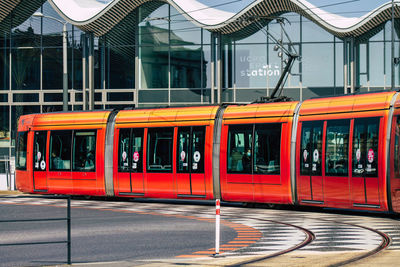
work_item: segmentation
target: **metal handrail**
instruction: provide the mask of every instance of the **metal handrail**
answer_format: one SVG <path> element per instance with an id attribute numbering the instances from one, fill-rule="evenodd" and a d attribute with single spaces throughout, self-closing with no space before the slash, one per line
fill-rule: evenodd
<path id="1" fill-rule="evenodd" d="M 8 220 L 0 220 L 0 223 L 5 223 L 28 222 L 33 222 L 56 221 L 67 221 L 67 240 L 54 241 L 32 242 L 10 243 L 0 243 L 0 247 L 3 246 L 8 246 L 31 245 L 54 244 L 67 244 L 67 264 L 71 264 L 71 196 L 58 196 L 57 199 L 67 199 L 67 217 L 55 218 L 30 219 Z M 55 198 L 52 196 L 15 196 L 11 197 L 7 196 L 0 196 L 0 200 L 2 198 Z"/>

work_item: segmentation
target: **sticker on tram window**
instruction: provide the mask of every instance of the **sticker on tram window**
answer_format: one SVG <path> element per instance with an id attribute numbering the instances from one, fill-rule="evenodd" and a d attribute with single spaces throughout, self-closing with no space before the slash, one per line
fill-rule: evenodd
<path id="1" fill-rule="evenodd" d="M 40 161 L 41 157 L 41 153 L 39 150 L 37 153 L 37 160 Z"/>
<path id="2" fill-rule="evenodd" d="M 317 149 L 315 149 L 313 153 L 313 160 L 314 162 L 318 162 L 319 157 L 319 153 Z"/>
<path id="3" fill-rule="evenodd" d="M 193 170 L 197 170 L 198 168 L 198 164 L 197 163 L 193 163 L 192 168 Z"/>
<path id="4" fill-rule="evenodd" d="M 374 153 L 373 149 L 369 149 L 368 154 L 368 162 L 371 163 L 374 161 Z"/>
<path id="5" fill-rule="evenodd" d="M 188 165 L 188 163 L 183 163 L 183 167 L 187 167 Z"/>
<path id="6" fill-rule="evenodd" d="M 312 165 L 312 171 L 316 171 L 317 166 L 316 165 L 314 162 Z"/>
<path id="7" fill-rule="evenodd" d="M 137 163 L 135 161 L 132 165 L 132 169 L 137 169 Z"/>
<path id="8" fill-rule="evenodd" d="M 135 151 L 133 155 L 133 158 L 134 162 L 138 162 L 139 160 L 139 152 Z"/>
<path id="9" fill-rule="evenodd" d="M 183 150 L 180 154 L 180 157 L 182 162 L 185 161 L 186 156 L 186 152 L 184 151 Z"/>
<path id="10" fill-rule="evenodd" d="M 305 167 L 308 168 L 309 166 L 309 164 L 307 163 L 305 163 Z"/>
<path id="11" fill-rule="evenodd" d="M 307 161 L 308 153 L 308 151 L 306 150 L 304 150 L 303 155 L 304 161 Z M 308 167 L 307 165 L 306 167 Z"/>
<path id="12" fill-rule="evenodd" d="M 363 167 L 362 163 L 361 165 L 360 163 L 357 167 L 360 169 L 364 168 Z"/>
<path id="13" fill-rule="evenodd" d="M 44 170 L 46 169 L 46 163 L 43 159 L 40 164 L 41 169 Z"/>
<path id="14" fill-rule="evenodd" d="M 125 161 L 127 157 L 127 153 L 124 151 L 122 154 L 122 160 Z"/>
<path id="15" fill-rule="evenodd" d="M 201 155 L 199 151 L 196 151 L 193 156 L 193 158 L 195 162 L 199 162 L 201 157 Z"/>
<path id="16" fill-rule="evenodd" d="M 359 147 L 356 151 L 356 156 L 357 162 L 360 162 L 361 156 L 361 151 Z M 358 167 L 361 168 L 363 167 Z"/>
<path id="17" fill-rule="evenodd" d="M 35 168 L 38 169 L 39 167 L 39 162 L 35 162 Z"/>

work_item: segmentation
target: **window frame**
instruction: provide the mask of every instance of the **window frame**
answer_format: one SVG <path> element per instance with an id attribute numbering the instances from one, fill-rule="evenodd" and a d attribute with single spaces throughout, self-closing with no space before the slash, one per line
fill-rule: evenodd
<path id="1" fill-rule="evenodd" d="M 27 153 L 28 147 L 27 149 L 28 137 L 28 131 L 20 131 L 17 133 L 16 152 L 16 170 L 27 170 Z M 21 165 L 21 159 L 24 159 L 22 158 L 20 153 L 26 152 L 25 153 L 25 157 L 24 155 L 25 161 L 24 165 Z M 23 136 L 22 143 L 24 147 L 24 151 L 21 151 L 21 136 Z"/>
<path id="2" fill-rule="evenodd" d="M 46 171 L 48 163 L 47 150 L 47 141 L 48 131 L 46 130 L 42 130 L 44 131 L 34 131 L 33 151 L 33 158 L 32 156 L 33 164 L 33 170 L 36 171 Z M 45 137 L 45 143 L 44 152 L 41 156 L 41 160 L 37 162 L 36 162 L 37 156 L 36 148 L 37 134 L 41 134 L 44 133 Z M 44 169 L 41 168 L 43 168 L 42 163 L 44 160 Z"/>
<path id="3" fill-rule="evenodd" d="M 379 161 L 378 163 L 379 155 L 379 137 L 380 131 L 381 117 L 369 117 L 367 118 L 360 118 L 354 119 L 353 133 L 352 140 L 352 177 L 373 177 L 375 178 L 379 176 Z M 356 124 L 358 122 L 360 122 L 359 125 L 367 126 L 367 128 L 364 129 L 363 134 L 367 133 L 366 134 L 365 143 L 365 151 L 360 151 L 361 165 L 365 164 L 365 167 L 357 168 L 358 169 L 364 169 L 364 172 L 359 174 L 355 173 L 355 169 L 353 163 L 355 164 L 356 154 L 354 150 L 355 146 L 354 147 L 355 142 Z M 370 125 L 375 125 L 376 122 L 376 126 L 377 124 L 376 131 L 377 134 L 376 139 L 376 145 L 373 150 L 375 162 L 374 160 L 375 170 L 373 173 L 367 173 L 368 165 L 367 160 L 369 148 L 368 150 L 368 127 Z M 371 123 L 373 119 L 374 123 Z M 360 162 L 357 163 L 360 164 Z"/>
<path id="4" fill-rule="evenodd" d="M 279 122 L 273 122 L 269 123 L 240 124 L 233 124 L 228 126 L 227 147 L 226 157 L 226 169 L 228 174 L 258 175 L 281 175 L 282 171 L 281 169 L 282 165 L 281 156 L 282 158 L 282 139 L 283 123 Z M 271 128 L 271 126 L 279 130 L 279 142 L 280 140 L 278 157 L 279 159 L 279 166 L 276 170 L 271 173 L 260 173 L 255 171 L 257 165 L 255 161 L 257 160 L 256 155 L 255 138 L 258 133 L 265 129 Z M 232 147 L 234 141 L 236 144 L 236 140 L 232 140 L 232 136 L 237 133 L 241 133 L 241 130 L 244 134 L 244 138 L 243 151 L 239 151 L 238 146 Z M 239 163 L 241 160 L 243 169 L 240 171 L 232 171 L 233 159 L 233 153 L 236 153 L 236 157 L 235 162 Z M 246 169 L 243 159 L 247 159 L 249 167 L 249 169 Z M 250 156 L 247 154 L 250 149 Z"/>
<path id="5" fill-rule="evenodd" d="M 49 164 L 49 171 L 67 172 L 71 172 L 72 168 L 72 151 L 73 137 L 74 131 L 72 130 L 52 130 L 51 132 L 50 130 L 49 150 L 48 160 Z M 52 165 L 55 165 L 54 160 L 56 160 L 56 158 L 60 158 L 59 160 L 65 161 L 63 160 L 65 159 L 61 159 L 60 155 L 57 155 L 53 157 L 53 143 L 54 135 L 57 133 L 62 133 L 60 132 L 64 132 L 68 133 L 68 131 L 70 136 L 69 153 L 69 159 L 70 163 L 69 164 L 69 169 L 65 168 L 59 169 L 61 168 L 56 168 Z"/>
<path id="6" fill-rule="evenodd" d="M 350 149 L 351 127 L 351 119 L 336 119 L 334 120 L 326 120 L 325 137 L 325 176 L 332 177 L 349 177 L 350 169 L 349 155 Z M 335 127 L 346 127 L 347 125 L 347 148 L 344 153 L 340 154 L 345 157 L 345 161 L 347 164 L 342 168 L 346 171 L 342 173 L 333 173 L 329 172 L 329 170 L 333 170 L 328 168 L 328 137 L 329 139 L 328 133 L 328 129 L 330 126 Z M 334 125 L 329 125 L 329 124 L 333 124 Z M 335 154 L 339 155 L 338 153 Z M 343 147 L 345 147 L 344 144 Z M 332 168 L 335 169 L 337 168 Z"/>
<path id="7" fill-rule="evenodd" d="M 153 173 L 172 173 L 173 171 L 173 166 L 174 160 L 173 160 L 174 138 L 174 127 L 156 127 L 154 128 L 148 128 L 147 135 L 146 159 L 146 172 Z M 164 168 L 163 170 L 163 165 L 159 164 L 161 169 L 155 169 L 150 167 L 150 156 L 154 155 L 150 152 L 152 148 L 154 149 L 151 136 L 156 133 L 167 133 L 165 132 L 170 131 L 171 136 L 169 137 L 165 137 L 170 140 L 169 146 L 170 150 L 169 156 L 170 164 L 164 165 L 165 166 L 169 166 L 169 168 Z"/>
<path id="8" fill-rule="evenodd" d="M 97 140 L 97 131 L 98 130 L 94 129 L 86 130 L 74 130 L 73 133 L 73 139 L 71 143 L 71 164 L 72 162 L 71 171 L 74 172 L 96 172 L 96 160 Z M 75 166 L 76 158 L 76 140 L 79 133 L 94 133 L 94 143 L 95 144 L 94 151 L 92 154 L 93 158 L 89 160 L 91 160 L 94 166 L 90 168 L 86 167 L 81 167 L 79 168 Z M 86 151 L 86 153 L 88 156 L 91 151 Z M 93 135 L 87 135 L 89 136 L 93 136 Z M 87 159 L 85 159 L 86 163 Z"/>
<path id="9" fill-rule="evenodd" d="M 118 151 L 118 172 L 127 173 L 142 173 L 143 171 L 143 148 L 144 142 L 144 128 L 120 128 L 119 131 L 118 144 L 119 142 Z M 132 138 L 133 136 L 138 137 L 140 137 L 133 133 L 136 132 L 140 132 L 141 142 L 140 146 L 139 159 L 137 162 L 137 168 L 133 169 L 133 162 L 134 160 L 132 152 L 133 148 L 133 142 L 134 138 Z M 127 159 L 127 166 L 123 166 L 121 165 L 123 162 L 121 156 L 122 158 L 121 150 L 122 146 L 120 145 L 122 144 L 121 139 L 121 132 L 128 132 L 128 136 Z"/>

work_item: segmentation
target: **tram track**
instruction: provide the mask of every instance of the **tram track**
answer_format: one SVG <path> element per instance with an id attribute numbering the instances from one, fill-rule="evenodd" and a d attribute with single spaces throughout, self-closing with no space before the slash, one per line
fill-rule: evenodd
<path id="1" fill-rule="evenodd" d="M 374 249 L 363 254 L 343 261 L 339 262 L 335 264 L 329 265 L 329 267 L 336 267 L 343 266 L 356 262 L 374 255 L 382 251 L 391 245 L 391 237 L 386 234 L 378 230 L 363 226 L 349 223 L 337 222 L 335 223 L 340 223 L 362 228 L 369 231 L 373 232 L 381 236 L 382 237 L 382 241 L 380 245 Z"/>
<path id="2" fill-rule="evenodd" d="M 254 259 L 240 261 L 235 263 L 236 264 L 224 265 L 232 267 L 237 266 L 241 266 L 249 264 L 255 264 L 263 261 L 281 256 L 300 249 L 310 244 L 316 239 L 316 235 L 310 230 L 300 226 L 280 221 L 264 219 L 249 217 L 251 216 L 243 216 L 225 215 L 225 217 L 229 217 L 229 219 L 249 219 L 259 221 L 284 225 L 289 227 L 293 227 L 301 231 L 307 236 L 302 242 L 295 245 L 287 249 L 276 252 L 269 255 L 258 257 Z M 378 253 L 389 247 L 392 242 L 390 236 L 379 230 L 368 227 L 361 225 L 351 223 L 336 221 L 338 220 L 317 219 L 313 218 L 316 220 L 332 223 L 346 225 L 357 228 L 361 228 L 368 231 L 372 232 L 380 236 L 382 240 L 379 246 L 374 249 L 362 254 L 327 266 L 331 267 L 335 267 L 344 266 L 365 259 Z"/>
<path id="3" fill-rule="evenodd" d="M 305 228 L 295 225 L 287 223 L 272 220 L 255 218 L 251 218 L 244 216 L 239 216 L 236 218 L 250 219 L 278 224 L 281 224 L 286 226 L 293 227 L 301 231 L 305 234 L 306 238 L 300 243 L 296 244 L 296 245 L 284 250 L 279 251 L 269 255 L 259 257 L 255 259 L 248 260 L 244 260 L 230 265 L 225 265 L 231 267 L 236 266 L 240 266 L 248 264 L 252 264 L 283 255 L 299 249 L 306 246 L 315 240 L 315 234 L 311 231 Z"/>
<path id="4" fill-rule="evenodd" d="M 279 220 L 286 215 L 284 213 L 280 214 L 278 210 L 274 210 L 274 212 L 268 215 L 280 218 L 267 219 L 257 217 L 267 215 L 265 209 L 256 211 L 256 216 L 237 215 L 234 213 L 242 213 L 239 207 L 229 207 L 224 215 L 224 220 L 232 222 L 247 220 L 253 222 L 248 225 L 257 229 L 254 225 L 266 224 L 283 225 L 287 227 L 294 228 L 306 235 L 302 241 L 287 248 L 265 255 L 260 255 L 233 260 L 228 264 L 223 264 L 223 266 L 238 266 L 265 263 L 264 261 L 288 254 L 299 250 L 306 247 L 315 241 L 318 241 L 319 235 L 315 232 L 315 228 L 299 225 L 301 223 L 290 223 Z M 326 266 L 335 267 L 349 265 L 375 255 L 392 245 L 392 238 L 387 234 L 377 229 L 363 225 L 359 223 L 354 223 L 343 221 L 337 219 L 318 218 L 314 213 L 310 215 L 298 213 L 296 216 L 299 220 L 299 222 L 304 221 L 311 220 L 315 222 L 322 222 L 333 227 L 340 225 L 346 225 L 353 228 L 359 228 L 373 233 L 377 235 L 377 243 L 381 237 L 380 245 L 365 252 L 361 252 L 354 256 L 341 261 L 326 264 Z M 147 211 L 152 211 L 160 213 L 160 208 L 167 214 L 175 214 L 179 215 L 191 213 L 196 210 L 196 217 L 207 217 L 210 222 L 213 215 L 212 209 L 207 209 L 201 205 L 197 207 L 188 206 L 172 208 L 163 203 L 160 207 L 153 207 L 146 204 L 144 205 L 133 205 L 140 210 Z M 115 211 L 120 210 L 129 209 L 131 205 L 119 204 L 107 201 L 106 206 L 110 207 L 115 206 Z M 243 251 L 247 251 L 252 250 L 253 246 L 244 246 L 235 250 L 239 254 Z M 263 234 L 263 238 L 268 238 L 268 234 Z M 95 205 L 89 208 L 96 208 Z M 221 253 L 222 257 L 225 253 Z M 226 256 L 229 256 L 229 252 Z"/>

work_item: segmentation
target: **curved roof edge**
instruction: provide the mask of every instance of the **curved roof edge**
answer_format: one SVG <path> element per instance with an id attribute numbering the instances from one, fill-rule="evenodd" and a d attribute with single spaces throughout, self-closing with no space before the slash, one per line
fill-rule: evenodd
<path id="1" fill-rule="evenodd" d="M 0 0 L 0 30 L 9 31 L 10 25 L 12 29 L 13 28 L 18 26 L 30 17 L 46 0 Z"/>
<path id="2" fill-rule="evenodd" d="M 305 0 L 256 0 L 237 14 L 220 10 L 207 6 L 196 1 L 180 0 L 161 0 L 171 5 L 175 8 L 190 21 L 199 26 L 208 30 L 225 34 L 231 34 L 239 31 L 254 23 L 254 20 L 261 20 L 266 17 L 289 12 L 295 12 L 304 16 L 337 37 L 360 36 L 377 27 L 386 21 L 391 19 L 391 2 L 384 4 L 361 17 L 357 18 L 348 18 L 333 14 L 316 7 Z M 49 0 L 50 4 L 70 23 L 79 27 L 85 31 L 92 32 L 98 36 L 104 35 L 130 13 L 140 6 L 154 0 L 114 0 L 107 4 L 99 2 L 95 0 Z M 400 0 L 395 0 L 395 17 L 400 18 Z"/>

